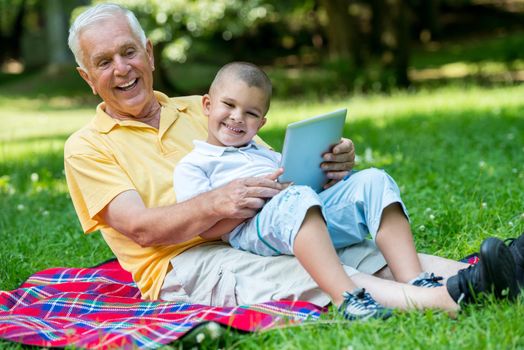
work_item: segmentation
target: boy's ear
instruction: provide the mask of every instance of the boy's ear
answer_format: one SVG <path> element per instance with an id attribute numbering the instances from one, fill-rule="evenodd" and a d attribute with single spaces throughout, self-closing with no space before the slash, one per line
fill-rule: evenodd
<path id="1" fill-rule="evenodd" d="M 209 116 L 210 112 L 210 103 L 211 103 L 209 94 L 206 94 L 202 96 L 202 105 L 203 111 L 206 116 Z"/>
<path id="2" fill-rule="evenodd" d="M 96 89 L 94 85 L 91 81 L 88 74 L 85 70 L 80 67 L 76 67 L 76 68 L 83 80 L 87 82 L 87 84 L 91 87 L 93 95 L 97 95 L 97 93 Z"/>
<path id="3" fill-rule="evenodd" d="M 267 118 L 265 117 L 263 117 L 260 122 L 260 126 L 259 124 L 257 131 L 261 129 L 266 123 L 267 122 Z"/>

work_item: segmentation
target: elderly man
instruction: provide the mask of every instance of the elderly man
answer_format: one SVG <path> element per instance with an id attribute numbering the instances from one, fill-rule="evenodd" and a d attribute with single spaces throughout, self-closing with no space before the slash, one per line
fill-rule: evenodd
<path id="1" fill-rule="evenodd" d="M 130 11 L 113 4 L 100 4 L 89 9 L 77 18 L 70 29 L 69 44 L 79 65 L 78 72 L 91 88 L 103 101 L 97 108 L 94 121 L 69 137 L 65 147 L 65 170 L 71 197 L 83 229 L 87 233 L 99 230 L 123 267 L 131 273 L 145 299 L 164 299 L 225 306 L 281 299 L 302 299 L 324 305 L 330 302 L 294 258 L 289 256 L 261 257 L 232 249 L 220 242 L 205 241 L 198 235 L 226 218 L 251 218 L 265 201 L 284 188 L 276 181 L 279 171 L 265 178 L 247 178 L 235 180 L 227 185 L 178 204 L 172 189 L 172 172 L 178 161 L 193 148 L 193 139 L 206 140 L 207 125 L 198 96 L 171 98 L 153 90 L 153 49 L 135 17 Z M 416 255 L 407 220 L 403 215 L 400 224 L 405 233 L 380 234 L 376 244 L 394 244 L 399 247 L 399 252 L 408 251 L 404 260 L 388 258 L 390 270 L 373 242 L 367 241 L 337 251 L 344 267 L 358 285 L 371 291 L 378 301 L 390 307 L 434 307 L 455 311 L 461 299 L 474 300 L 474 294 L 493 290 L 498 297 L 505 288 L 515 289 L 514 262 L 509 249 L 498 240 L 493 239 L 483 245 L 484 263 L 461 271 L 466 265 L 445 259 L 426 255 Z M 324 165 L 332 184 L 346 177 L 354 162 L 354 149 L 351 141 L 343 139 L 326 157 Z M 427 282 L 436 288 L 423 288 L 391 280 L 395 265 L 414 265 L 414 269 L 428 269 L 449 279 L 447 288 L 429 278 Z"/>

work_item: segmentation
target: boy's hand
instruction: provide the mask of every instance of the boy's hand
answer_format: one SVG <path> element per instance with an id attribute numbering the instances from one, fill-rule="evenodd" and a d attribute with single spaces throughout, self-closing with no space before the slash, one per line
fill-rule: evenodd
<path id="1" fill-rule="evenodd" d="M 274 181 L 278 181 L 278 177 L 280 177 L 284 172 L 284 168 L 278 168 L 274 173 L 264 176 L 266 178 Z M 283 185 L 283 188 L 281 189 L 284 189 L 294 184 L 291 182 L 279 182 L 279 184 Z"/>
<path id="2" fill-rule="evenodd" d="M 350 139 L 342 138 L 340 142 L 332 148 L 331 152 L 323 153 L 323 159 L 325 160 L 321 165 L 322 168 L 326 173 L 329 180 L 324 186 L 324 190 L 332 186 L 349 174 L 355 164 L 355 151 L 353 142 Z"/>

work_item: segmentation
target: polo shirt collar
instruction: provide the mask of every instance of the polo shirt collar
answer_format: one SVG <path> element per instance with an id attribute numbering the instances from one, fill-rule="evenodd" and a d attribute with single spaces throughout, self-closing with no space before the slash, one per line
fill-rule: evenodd
<path id="1" fill-rule="evenodd" d="M 113 118 L 105 112 L 105 102 L 101 102 L 96 109 L 95 117 L 93 120 L 94 127 L 101 133 L 108 133 L 117 125 L 122 126 L 151 127 L 147 124 L 134 120 L 122 120 Z M 178 113 L 176 111 L 182 112 L 187 109 L 187 105 L 179 102 L 177 102 L 175 106 L 176 110 L 175 112 L 171 107 L 175 104 L 171 102 L 168 96 L 158 91 L 154 91 L 155 97 L 162 107 L 160 119 L 159 130 L 162 133 L 174 123 L 178 117 Z"/>
<path id="2" fill-rule="evenodd" d="M 198 140 L 194 140 L 193 142 L 195 146 L 194 150 L 204 155 L 218 157 L 222 156 L 226 152 L 233 152 L 244 151 L 251 148 L 259 149 L 259 147 L 253 140 L 245 146 L 240 147 L 236 147 L 230 146 L 227 147 L 212 145 L 204 141 Z"/>

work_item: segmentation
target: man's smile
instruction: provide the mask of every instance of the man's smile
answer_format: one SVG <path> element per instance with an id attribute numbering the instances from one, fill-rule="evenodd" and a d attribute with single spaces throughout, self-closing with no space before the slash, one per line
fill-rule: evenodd
<path id="1" fill-rule="evenodd" d="M 122 91 L 128 91 L 135 87 L 138 81 L 138 78 L 136 78 L 129 81 L 116 86 L 116 88 Z"/>

